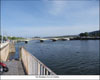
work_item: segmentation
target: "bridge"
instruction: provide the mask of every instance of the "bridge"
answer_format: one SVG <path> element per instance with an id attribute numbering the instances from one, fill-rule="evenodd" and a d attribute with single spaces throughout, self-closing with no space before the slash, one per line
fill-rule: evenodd
<path id="1" fill-rule="evenodd" d="M 25 75 L 23 74 L 30 75 L 56 75 L 53 71 L 44 64 L 38 59 L 30 53 L 23 47 L 20 48 L 20 54 L 19 52 L 20 56 L 18 60 L 9 60 L 9 58 L 8 58 L 10 53 L 16 51 L 14 50 L 13 50 L 15 46 L 12 46 L 12 45 L 15 45 L 10 42 L 6 42 L 1 44 L 0 45 L 1 46 L 3 47 L 0 47 L 0 53 L 1 51 L 0 56 L 0 62 L 3 62 L 8 66 L 9 70 L 8 72 L 3 73 L 3 75 Z M 11 45 L 9 44 L 13 44 Z"/>
<path id="2" fill-rule="evenodd" d="M 40 40 L 39 38 L 40 42 L 45 42 L 43 41 L 50 40 L 55 41 L 60 40 L 65 41 L 66 40 L 70 40 L 70 38 L 40 38 Z"/>
<path id="3" fill-rule="evenodd" d="M 12 40 L 14 43 L 19 42 L 23 42 L 27 43 L 33 39 L 19 39 L 17 40 Z"/>
<path id="4" fill-rule="evenodd" d="M 54 42 L 55 41 L 59 41 L 57 40 L 64 41 L 69 40 L 73 38 L 74 37 L 70 37 L 60 38 L 53 37 L 55 38 L 37 38 L 27 39 L 15 40 L 13 41 L 16 42 L 23 42 L 27 43 L 32 40 L 40 40 L 40 42 L 43 42 L 47 40 L 50 40 Z"/>

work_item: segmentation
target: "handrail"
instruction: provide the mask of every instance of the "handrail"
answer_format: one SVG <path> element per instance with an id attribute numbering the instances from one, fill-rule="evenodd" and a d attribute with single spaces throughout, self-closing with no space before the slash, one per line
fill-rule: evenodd
<path id="1" fill-rule="evenodd" d="M 33 75 L 31 74 L 38 75 L 57 75 L 55 73 L 44 64 L 38 59 L 30 53 L 28 51 L 27 52 L 23 46 L 21 49 L 21 58 L 22 62 L 24 65 L 25 69 L 27 73 L 28 74 Z M 25 60 L 25 61 L 24 62 L 24 60 Z"/>

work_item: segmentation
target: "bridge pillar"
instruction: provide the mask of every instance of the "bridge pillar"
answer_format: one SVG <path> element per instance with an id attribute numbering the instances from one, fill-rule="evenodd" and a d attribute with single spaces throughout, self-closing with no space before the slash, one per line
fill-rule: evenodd
<path id="1" fill-rule="evenodd" d="M 40 40 L 40 42 L 44 42 L 44 40 Z"/>
<path id="2" fill-rule="evenodd" d="M 28 41 L 25 41 L 25 43 L 28 43 Z"/>
<path id="3" fill-rule="evenodd" d="M 54 42 L 58 40 L 52 39 L 53 43 Z"/>
<path id="4" fill-rule="evenodd" d="M 66 41 L 66 39 L 61 39 L 62 41 Z"/>

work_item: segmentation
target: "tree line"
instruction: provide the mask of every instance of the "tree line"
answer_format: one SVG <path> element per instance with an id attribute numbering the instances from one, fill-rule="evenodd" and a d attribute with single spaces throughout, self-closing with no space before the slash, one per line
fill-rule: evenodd
<path id="1" fill-rule="evenodd" d="M 24 39 L 26 38 L 20 37 L 11 37 L 7 36 L 9 37 L 3 36 L 3 37 L 2 39 L 2 35 L 0 35 L 0 41 L 3 39 L 5 42 L 7 39 L 11 40 L 15 40 Z"/>
<path id="2" fill-rule="evenodd" d="M 94 32 L 88 33 L 89 32 L 81 33 L 78 35 L 81 37 L 89 37 L 87 36 L 92 37 L 100 37 L 100 31 L 96 32 Z"/>

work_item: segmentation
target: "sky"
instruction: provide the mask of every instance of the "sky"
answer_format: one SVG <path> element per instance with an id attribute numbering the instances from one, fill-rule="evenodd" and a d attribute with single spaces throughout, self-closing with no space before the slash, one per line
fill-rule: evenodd
<path id="1" fill-rule="evenodd" d="M 76 35 L 83 32 L 89 32 L 97 30 L 99 30 L 99 1 L 97 0 L 2 0 L 1 3 L 1 30 L 3 35 L 10 36 L 27 37 L 33 37 L 38 36 L 42 37 L 53 36 L 74 35 Z"/>

